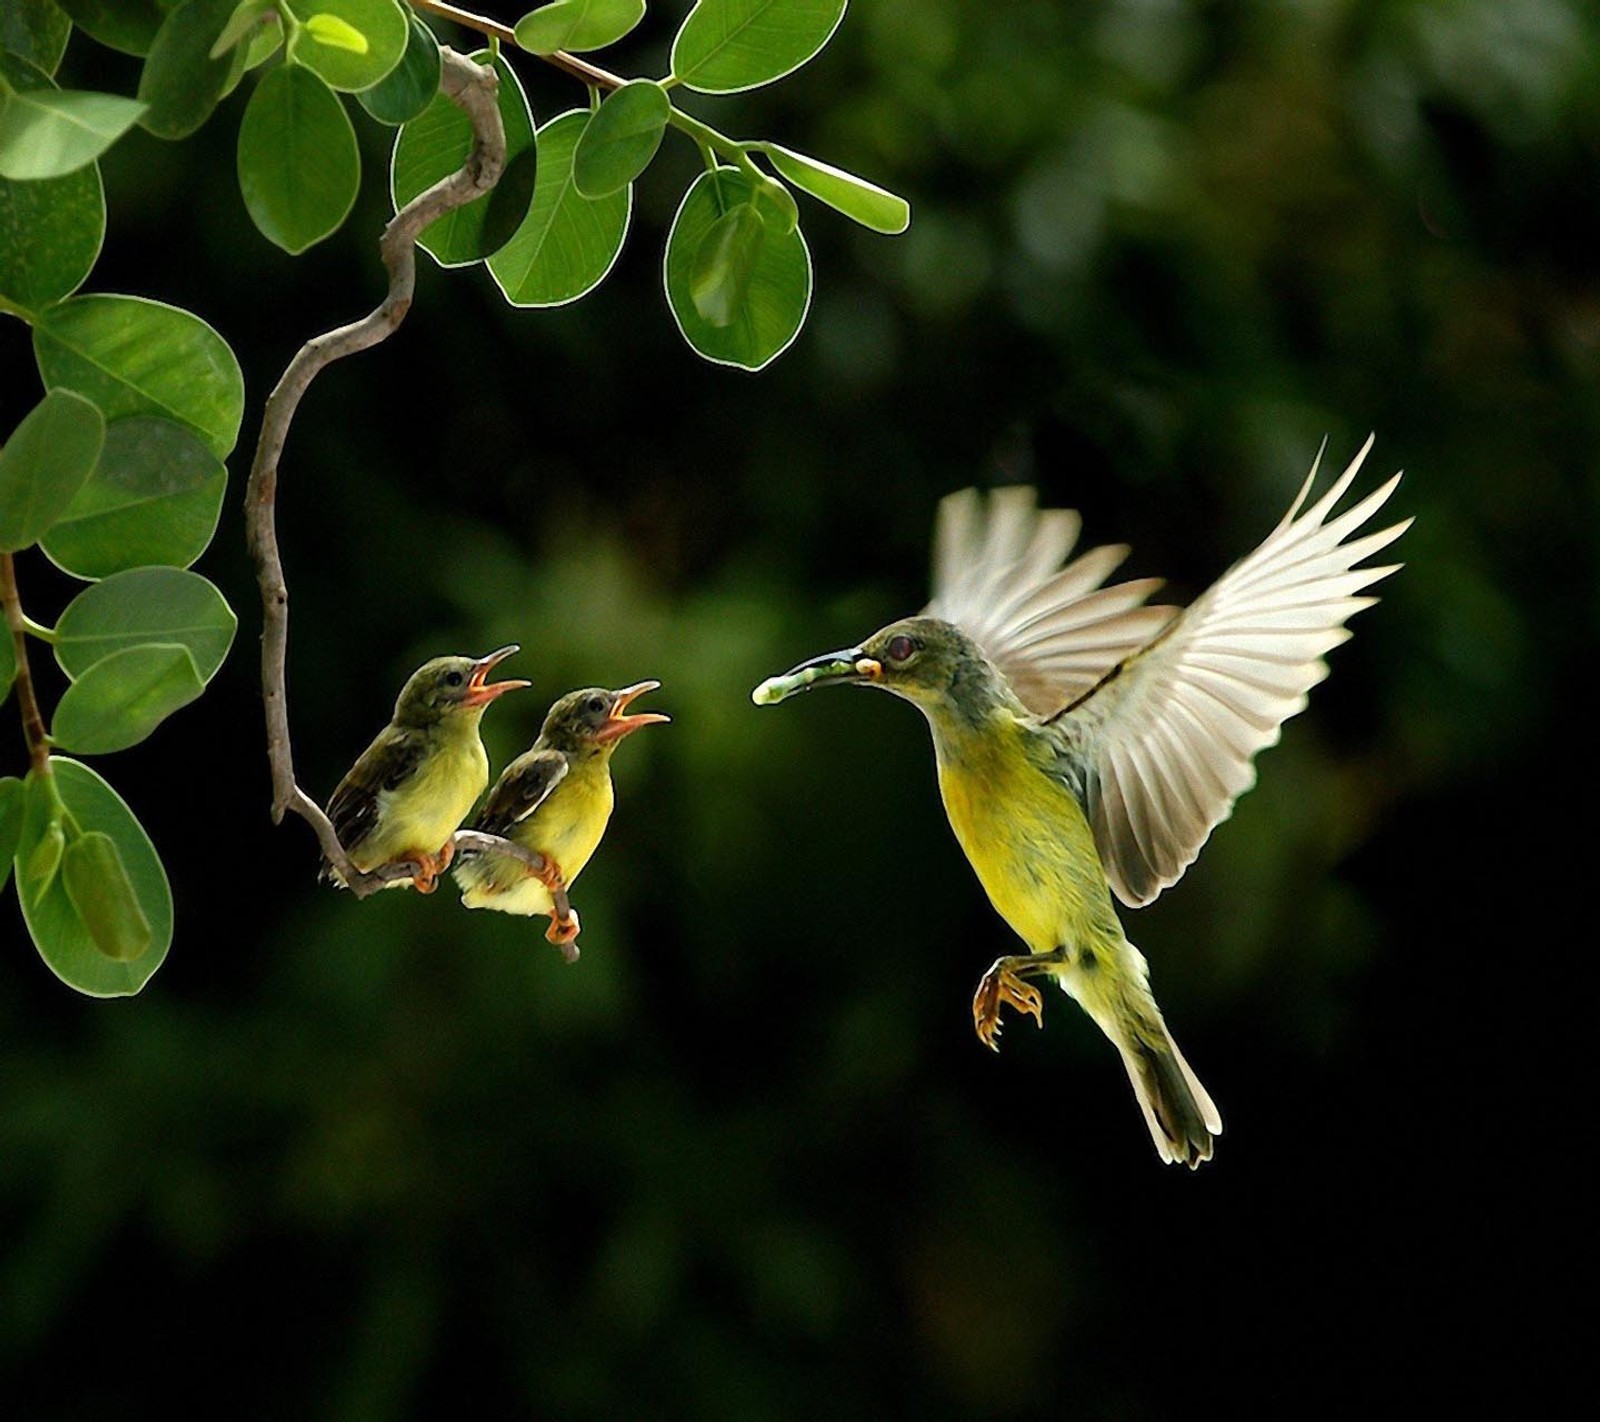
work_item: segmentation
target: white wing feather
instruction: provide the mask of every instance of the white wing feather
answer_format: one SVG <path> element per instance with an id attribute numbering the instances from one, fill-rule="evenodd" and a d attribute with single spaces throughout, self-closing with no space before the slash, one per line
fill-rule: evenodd
<path id="1" fill-rule="evenodd" d="M 1371 436 L 1331 490 L 1302 514 L 1322 454 L 1287 515 L 1258 548 L 1230 570 L 1148 646 L 1127 658 L 1106 681 L 1058 722 L 1074 728 L 1090 769 L 1088 810 L 1097 845 L 1115 893 L 1131 907 L 1147 903 L 1182 876 L 1215 826 L 1230 814 L 1234 801 L 1254 783 L 1253 756 L 1278 741 L 1283 722 L 1306 706 L 1308 690 L 1328 674 L 1323 655 L 1350 636 L 1343 623 L 1378 599 L 1355 595 L 1400 566 L 1356 568 L 1352 565 L 1392 543 L 1409 527 L 1409 519 L 1359 538 L 1350 537 L 1380 509 L 1399 482 L 1399 474 L 1350 509 L 1331 519 L 1333 507 L 1351 484 L 1373 444 Z"/>

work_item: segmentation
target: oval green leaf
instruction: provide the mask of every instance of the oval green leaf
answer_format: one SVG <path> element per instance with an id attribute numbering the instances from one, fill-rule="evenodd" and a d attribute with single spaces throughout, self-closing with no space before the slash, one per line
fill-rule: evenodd
<path id="1" fill-rule="evenodd" d="M 573 161 L 573 180 L 578 193 L 587 198 L 599 200 L 623 189 L 643 172 L 658 151 L 671 110 L 669 98 L 658 83 L 640 78 L 610 93 L 588 120 L 577 143 Z"/>
<path id="2" fill-rule="evenodd" d="M 209 57 L 215 59 L 222 57 L 245 40 L 248 49 L 247 37 L 252 36 L 258 27 L 269 14 L 276 20 L 275 0 L 238 0 L 209 52 Z"/>
<path id="3" fill-rule="evenodd" d="M 32 181 L 60 177 L 92 163 L 145 112 L 145 104 L 112 94 L 39 88 L 25 91 L 14 89 L 0 97 L 0 176 L 15 181 Z"/>
<path id="4" fill-rule="evenodd" d="M 269 240 L 290 254 L 298 254 L 338 230 L 356 200 L 360 182 L 360 158 L 354 129 L 342 103 L 325 82 L 307 67 L 291 63 L 267 72 L 252 94 L 240 128 L 237 153 L 238 180 L 245 205 L 255 225 Z"/>
<path id="5" fill-rule="evenodd" d="M 0 305 L 31 314 L 71 294 L 86 278 L 98 256 L 105 232 L 105 202 L 98 167 L 92 164 L 64 177 L 34 182 L 0 179 Z M 17 56 L 0 52 L 0 76 L 17 91 L 53 88 L 49 75 Z"/>
<path id="6" fill-rule="evenodd" d="M 198 698 L 205 688 L 188 649 L 176 643 L 137 646 L 115 653 L 95 663 L 65 691 L 57 705 L 50 732 L 53 742 L 66 750 L 99 755 L 128 748 L 146 739 L 169 715 Z"/>
<path id="7" fill-rule="evenodd" d="M 104 420 L 92 403 L 68 391 L 52 391 L 21 421 L 0 450 L 0 552 L 13 552 L 32 545 L 62 516 L 93 471 L 104 440 Z"/>
<path id="8" fill-rule="evenodd" d="M 91 400 L 108 421 L 135 414 L 153 414 L 194 427 L 218 457 L 226 457 L 236 442 L 243 414 L 243 381 L 239 365 L 230 348 L 210 326 L 189 312 L 145 298 L 115 295 L 76 296 L 43 312 L 34 325 L 34 347 L 37 364 L 48 389 L 67 388 Z"/>
<path id="9" fill-rule="evenodd" d="M 506 244 L 526 217 L 537 180 L 538 161 L 531 112 L 519 80 L 503 59 L 492 62 L 499 79 L 498 103 L 506 136 L 508 166 L 493 191 L 437 220 L 422 232 L 419 242 L 442 267 L 457 267 L 481 261 Z M 397 210 L 434 184 L 459 169 L 469 153 L 473 137 L 470 121 L 454 103 L 438 93 L 424 111 L 398 133 L 391 163 L 391 193 Z M 470 58 L 483 65 L 491 62 L 487 51 L 476 52 Z"/>
<path id="10" fill-rule="evenodd" d="M 208 546 L 216 527 L 226 487 L 226 467 L 188 428 L 163 419 L 139 416 L 115 421 L 106 427 L 105 442 L 93 474 L 40 543 L 48 558 L 65 571 L 84 580 L 102 579 L 125 570 L 153 565 L 188 568 Z"/>
<path id="11" fill-rule="evenodd" d="M 174 8 L 178 0 L 55 0 L 59 6 L 79 28 L 103 45 L 136 56 L 146 56 L 167 14 Z"/>
<path id="12" fill-rule="evenodd" d="M 53 75 L 64 52 L 71 30 L 70 21 L 54 0 L 8 0 L 0 9 L 0 50 L 21 57 L 47 75 Z"/>
<path id="13" fill-rule="evenodd" d="M 407 45 L 400 61 L 379 84 L 358 94 L 358 100 L 371 117 L 382 123 L 395 126 L 408 122 L 423 112 L 439 91 L 442 64 L 438 42 L 429 28 L 414 15 L 409 20 Z"/>
<path id="14" fill-rule="evenodd" d="M 603 48 L 621 39 L 638 25 L 646 10 L 645 0 L 555 0 L 524 16 L 516 25 L 514 31 L 518 45 L 529 52 L 545 56 L 561 51 L 582 52 Z"/>
<path id="15" fill-rule="evenodd" d="M 555 118 L 538 130 L 539 171 L 536 190 L 527 217 L 509 243 L 489 261 L 489 270 L 509 302 L 518 307 L 552 307 L 578 299 L 602 281 L 617 258 L 625 238 L 632 207 L 632 191 L 629 187 L 598 200 L 587 199 L 578 192 L 572 179 L 575 148 L 590 116 L 587 110 L 572 110 Z"/>
<path id="16" fill-rule="evenodd" d="M 133 888 L 114 840 L 102 831 L 88 831 L 67 843 L 60 870 L 65 893 L 98 950 L 113 961 L 132 962 L 144 955 L 153 944 L 154 932 Z"/>
<path id="17" fill-rule="evenodd" d="M 751 278 L 763 244 L 766 227 L 752 203 L 746 202 L 734 206 L 714 223 L 699 243 L 690 268 L 689 291 L 698 315 L 711 326 L 721 329 L 732 325 L 744 308 Z"/>
<path id="18" fill-rule="evenodd" d="M 290 39 L 288 58 L 313 70 L 333 88 L 353 93 L 373 87 L 398 65 L 407 47 L 409 28 L 407 13 L 395 0 L 289 0 L 289 8 L 302 25 Z M 364 42 L 364 48 L 357 48 L 350 36 Z M 334 36 L 341 36 L 344 43 L 334 43 Z"/>
<path id="19" fill-rule="evenodd" d="M 201 575 L 173 568 L 136 568 L 113 576 L 83 590 L 66 608 L 57 622 L 55 652 L 58 663 L 70 678 L 80 679 L 109 656 L 154 644 L 181 645 L 188 653 L 202 683 L 210 681 L 228 654 L 238 621 L 219 591 Z"/>
<path id="20" fill-rule="evenodd" d="M 681 27 L 672 47 L 672 73 L 690 88 L 705 93 L 730 93 L 770 83 L 802 66 L 825 46 L 843 18 L 847 0 L 700 0 Z"/>
<path id="21" fill-rule="evenodd" d="M 0 890 L 4 889 L 11 876 L 13 862 L 21 836 L 24 816 L 25 794 L 23 782 L 15 777 L 0 777 Z M 3 684 L 0 684 L 0 699 L 4 698 Z"/>
<path id="22" fill-rule="evenodd" d="M 758 146 L 780 174 L 802 190 L 870 229 L 890 235 L 903 233 L 910 223 L 910 205 L 904 199 L 848 172 L 774 144 L 765 143 Z"/>
<path id="23" fill-rule="evenodd" d="M 719 327 L 706 320 L 697 309 L 691 290 L 696 258 L 703 240 L 723 215 L 751 199 L 751 180 L 735 169 L 723 168 L 702 174 L 685 195 L 669 234 L 664 264 L 664 281 L 668 302 L 678 326 L 691 347 L 708 360 L 753 371 L 761 369 L 790 345 L 804 323 L 811 296 L 812 274 L 809 251 L 799 229 L 786 234 L 767 226 L 749 275 L 743 302 L 730 324 Z"/>
<path id="24" fill-rule="evenodd" d="M 213 58 L 212 52 L 235 10 L 235 0 L 185 0 L 166 18 L 151 47 L 140 78 L 138 97 L 149 106 L 140 123 L 150 133 L 168 140 L 183 139 L 203 125 L 227 88 L 234 56 L 225 50 Z"/>
<path id="25" fill-rule="evenodd" d="M 74 907 L 59 874 L 41 895 L 20 895 L 28 931 L 47 966 L 66 984 L 90 996 L 109 997 L 137 994 L 165 959 L 172 938 L 173 906 L 167 877 L 152 843 L 124 801 L 97 773 L 76 761 L 62 757 L 51 758 L 57 789 L 81 832 L 107 834 L 116 845 L 129 883 L 151 930 L 150 947 L 133 962 L 119 962 L 104 955 Z M 26 832 L 16 860 L 23 862 L 30 847 Z"/>

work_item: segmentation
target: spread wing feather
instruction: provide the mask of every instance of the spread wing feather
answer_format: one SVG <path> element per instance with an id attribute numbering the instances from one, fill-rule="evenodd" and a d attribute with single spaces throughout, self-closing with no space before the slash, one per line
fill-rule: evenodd
<path id="1" fill-rule="evenodd" d="M 1409 519 L 1362 536 L 1352 537 L 1383 506 L 1400 480 L 1398 474 L 1338 517 L 1329 517 L 1373 446 L 1371 436 L 1332 488 L 1302 513 L 1317 474 L 1317 463 L 1286 516 L 1259 547 L 1224 575 L 1150 644 L 1126 657 L 1101 685 L 1059 719 L 1088 763 L 1088 811 L 1100 854 L 1117 897 L 1133 907 L 1150 901 L 1182 875 L 1215 827 L 1254 781 L 1253 756 L 1278 741 L 1283 722 L 1306 706 L 1308 690 L 1328 674 L 1324 655 L 1351 635 L 1343 623 L 1377 598 L 1356 595 L 1397 568 L 1352 566 L 1389 545 L 1411 524 Z"/>

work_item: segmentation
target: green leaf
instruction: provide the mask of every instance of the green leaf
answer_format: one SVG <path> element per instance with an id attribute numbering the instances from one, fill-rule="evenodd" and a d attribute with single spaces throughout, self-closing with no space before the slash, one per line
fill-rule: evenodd
<path id="1" fill-rule="evenodd" d="M 91 402 L 67 391 L 52 391 L 22 420 L 0 451 L 0 552 L 13 552 L 32 545 L 62 516 L 95 467 L 104 438 L 104 420 Z"/>
<path id="2" fill-rule="evenodd" d="M 846 0 L 700 0 L 681 27 L 672 47 L 672 73 L 690 88 L 705 93 L 730 93 L 767 84 L 801 67 L 826 45 L 845 14 Z"/>
<path id="3" fill-rule="evenodd" d="M 342 103 L 325 82 L 308 68 L 290 63 L 266 73 L 250 98 L 238 136 L 237 165 L 240 190 L 252 220 L 263 235 L 290 254 L 298 254 L 339 229 L 360 191 L 360 158 L 354 129 Z"/>
<path id="4" fill-rule="evenodd" d="M 269 13 L 276 20 L 277 14 L 273 0 L 239 0 L 209 51 L 209 58 L 218 59 L 232 50 L 253 33 Z"/>
<path id="5" fill-rule="evenodd" d="M 700 245 L 723 215 L 752 198 L 750 178 L 732 168 L 719 168 L 716 173 L 703 173 L 684 197 L 669 235 L 663 273 L 669 305 L 684 337 L 697 352 L 713 362 L 753 370 L 761 369 L 791 344 L 803 324 L 810 300 L 812 276 L 809 252 L 799 230 L 786 234 L 767 227 L 750 271 L 743 300 L 729 325 L 716 327 L 697 310 L 691 287 Z"/>
<path id="6" fill-rule="evenodd" d="M 574 151 L 590 117 L 587 110 L 572 110 L 555 118 L 538 130 L 539 168 L 537 186 L 525 221 L 508 244 L 489 261 L 490 272 L 510 303 L 520 307 L 554 307 L 577 299 L 602 282 L 621 251 L 632 209 L 632 189 L 625 188 L 597 201 L 584 198 L 573 182 Z"/>
<path id="7" fill-rule="evenodd" d="M 98 168 L 91 164 L 61 178 L 22 183 L 0 178 L 0 304 L 31 314 L 71 294 L 86 278 L 98 256 L 105 232 L 105 202 Z M 43 71 L 13 55 L 0 53 L 0 77 L 15 90 L 50 89 L 53 83 Z"/>
<path id="8" fill-rule="evenodd" d="M 237 438 L 243 414 L 243 383 L 239 365 L 230 348 L 209 325 L 186 311 L 144 298 L 98 294 L 74 297 L 41 313 L 34 327 L 35 356 L 46 387 L 70 389 L 94 402 L 108 421 L 132 414 L 155 414 L 192 426 L 219 457 L 227 457 Z"/>
<path id="9" fill-rule="evenodd" d="M 643 79 L 633 81 L 612 92 L 590 117 L 578 141 L 573 160 L 573 181 L 580 195 L 592 199 L 603 198 L 626 187 L 645 170 L 659 148 L 671 110 L 670 101 L 658 82 Z"/>
<path id="10" fill-rule="evenodd" d="M 392 126 L 408 122 L 422 113 L 439 91 L 442 64 L 438 42 L 429 28 L 414 15 L 410 17 L 407 45 L 400 62 L 379 84 L 358 94 L 358 100 L 373 119 Z"/>
<path id="11" fill-rule="evenodd" d="M 126 749 L 146 739 L 165 718 L 201 696 L 205 686 L 186 647 L 178 644 L 149 644 L 117 652 L 97 662 L 69 686 L 58 703 L 51 727 L 51 741 L 67 750 L 99 755 Z"/>
<path id="12" fill-rule="evenodd" d="M 178 0 L 56 0 L 59 6 L 79 28 L 101 44 L 138 57 L 147 54 L 168 12 L 174 8 Z"/>
<path id="13" fill-rule="evenodd" d="M 226 658 L 238 621 L 219 591 L 201 575 L 173 568 L 136 568 L 112 576 L 83 590 L 66 608 L 57 622 L 55 656 L 68 676 L 77 681 L 109 657 L 128 650 L 157 645 L 180 645 L 186 650 L 202 683 L 209 682 Z"/>
<path id="14" fill-rule="evenodd" d="M 533 54 L 549 55 L 558 51 L 583 52 L 602 48 L 619 40 L 636 27 L 645 14 L 646 0 L 555 0 L 524 16 L 514 27 L 517 45 Z"/>
<path id="15" fill-rule="evenodd" d="M 754 186 L 751 201 L 764 223 L 775 228 L 782 234 L 793 232 L 799 224 L 798 204 L 787 188 L 775 180 L 767 179 L 763 176 L 764 180 Z"/>
<path id="16" fill-rule="evenodd" d="M 289 0 L 289 8 L 302 25 L 290 38 L 288 59 L 312 69 L 334 89 L 352 92 L 366 90 L 379 82 L 395 68 L 407 48 L 409 32 L 408 13 L 394 0 Z M 357 36 L 365 42 L 365 49 L 331 42 L 333 35 Z"/>
<path id="17" fill-rule="evenodd" d="M 19 896 L 25 903 L 39 899 L 49 888 L 54 879 L 65 845 L 65 808 L 60 799 L 56 782 L 30 770 L 24 783 L 22 822 L 15 847 L 13 863 Z"/>
<path id="18" fill-rule="evenodd" d="M 70 36 L 71 22 L 53 0 L 8 0 L 0 9 L 0 50 L 16 55 L 34 65 L 46 75 L 54 75 Z"/>
<path id="19" fill-rule="evenodd" d="M 0 778 L 0 890 L 4 889 L 11 876 L 13 862 L 21 836 L 24 816 L 25 790 L 23 782 L 15 777 Z"/>
<path id="20" fill-rule="evenodd" d="M 68 898 L 95 945 L 105 956 L 119 962 L 133 962 L 150 949 L 155 934 L 134 890 L 114 840 L 102 831 L 89 831 L 68 842 L 61 865 L 62 882 Z"/>
<path id="21" fill-rule="evenodd" d="M 230 45 L 224 42 L 227 38 L 226 30 L 213 49 L 213 53 L 228 53 L 230 57 L 229 74 L 223 88 L 224 99 L 232 93 L 246 73 L 262 64 L 275 53 L 284 42 L 284 30 L 276 8 L 268 8 L 257 13 L 251 25 L 246 27 L 244 34 Z M 246 5 L 258 0 L 245 0 Z"/>
<path id="22" fill-rule="evenodd" d="M 164 961 L 172 938 L 173 906 L 167 877 L 152 843 L 124 801 L 97 773 L 76 761 L 62 757 L 52 757 L 55 786 L 81 833 L 106 833 L 116 845 L 129 883 L 151 930 L 151 947 L 133 962 L 121 962 L 107 956 L 96 946 L 93 935 L 74 907 L 60 875 L 41 895 L 21 895 L 24 919 L 33 940 L 47 966 L 70 987 L 97 998 L 136 994 Z M 17 860 L 21 863 L 30 846 L 26 830 Z"/>
<path id="23" fill-rule="evenodd" d="M 211 54 L 235 9 L 235 0 L 185 0 L 165 20 L 151 47 L 140 78 L 138 97 L 149 106 L 140 123 L 148 132 L 168 140 L 182 139 L 201 127 L 214 109 L 228 84 L 234 57 L 226 51 L 214 58 Z"/>
<path id="24" fill-rule="evenodd" d="M 186 427 L 161 418 L 138 416 L 112 422 L 106 429 L 105 442 L 95 471 L 40 544 L 54 564 L 80 579 L 100 579 L 128 569 L 154 565 L 186 568 L 198 558 L 214 535 L 226 486 L 226 466 Z"/>
<path id="25" fill-rule="evenodd" d="M 0 96 L 0 177 L 20 182 L 61 177 L 92 163 L 145 112 L 144 104 L 115 95 L 92 92 L 47 89 L 15 90 Z"/>
<path id="26" fill-rule="evenodd" d="M 841 169 L 771 143 L 764 143 L 755 146 L 769 158 L 776 170 L 796 186 L 861 224 L 878 232 L 893 235 L 906 231 L 910 221 L 910 206 L 904 199 Z"/>
<path id="27" fill-rule="evenodd" d="M 457 267 L 481 261 L 505 245 L 526 218 L 537 180 L 538 163 L 532 116 L 519 80 L 503 59 L 492 62 L 499 79 L 498 103 L 507 140 L 507 167 L 493 192 L 445 215 L 423 231 L 419 242 L 443 267 Z M 438 93 L 424 111 L 397 134 L 391 167 L 391 192 L 397 210 L 434 184 L 460 168 L 469 153 L 473 136 L 470 121 L 452 101 Z M 487 51 L 476 52 L 470 58 L 483 65 L 491 62 Z"/>
<path id="28" fill-rule="evenodd" d="M 751 278 L 763 244 L 766 227 L 752 203 L 744 202 L 733 207 L 714 222 L 698 245 L 690 267 L 689 290 L 696 311 L 708 325 L 720 329 L 731 326 L 745 307 Z"/>

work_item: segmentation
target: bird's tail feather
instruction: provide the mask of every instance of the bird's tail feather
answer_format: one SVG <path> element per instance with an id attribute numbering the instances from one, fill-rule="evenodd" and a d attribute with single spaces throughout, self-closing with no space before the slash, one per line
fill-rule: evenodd
<path id="1" fill-rule="evenodd" d="M 1140 1025 L 1143 1030 L 1128 1034 L 1118 1045 L 1135 1092 L 1158 1151 L 1165 1163 L 1181 1162 L 1193 1169 L 1212 1156 L 1215 1137 L 1222 1133 L 1222 1123 L 1217 1108 L 1161 1022 Z"/>

